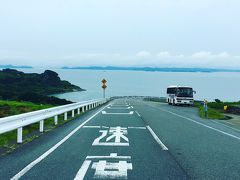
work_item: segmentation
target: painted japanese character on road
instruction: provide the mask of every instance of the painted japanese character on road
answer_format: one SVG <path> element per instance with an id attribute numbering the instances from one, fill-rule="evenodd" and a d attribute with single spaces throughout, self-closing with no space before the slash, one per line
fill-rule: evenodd
<path id="1" fill-rule="evenodd" d="M 116 127 L 110 127 L 110 129 L 108 130 L 101 130 L 98 132 L 102 133 L 99 137 L 95 139 L 92 145 L 95 146 L 129 146 L 129 141 L 127 137 L 126 138 L 127 132 L 127 128 L 123 128 L 123 127 L 118 126 Z"/>
<path id="2" fill-rule="evenodd" d="M 132 169 L 131 157 L 129 156 L 117 156 L 117 153 L 111 153 L 110 156 L 87 156 L 85 161 L 84 161 L 75 178 L 75 180 L 84 179 L 85 176 L 89 169 L 90 166 L 93 171 L 94 169 L 93 178 L 96 179 L 127 179 L 128 175 L 128 170 L 132 170 L 133 168 Z"/>

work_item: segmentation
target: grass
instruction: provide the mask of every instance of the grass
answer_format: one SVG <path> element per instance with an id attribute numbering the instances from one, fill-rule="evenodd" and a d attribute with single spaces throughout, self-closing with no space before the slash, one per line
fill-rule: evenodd
<path id="1" fill-rule="evenodd" d="M 209 102 L 208 105 L 208 110 L 207 119 L 219 119 L 224 120 L 222 119 L 227 119 L 227 116 L 223 114 L 226 112 L 224 110 L 224 106 L 228 106 L 228 108 L 233 106 L 236 105 L 240 105 L 240 102 L 218 102 L 220 103 L 214 102 Z M 199 107 L 199 112 L 201 117 L 204 118 L 205 118 L 205 114 L 203 106 L 203 104 L 196 103 L 195 105 L 194 103 L 194 106 Z"/>
<path id="2" fill-rule="evenodd" d="M 0 100 L 0 118 L 23 113 L 30 112 L 34 111 L 49 108 L 54 106 L 48 105 L 39 105 L 29 102 L 22 102 L 10 101 L 6 101 Z M 17 130 L 15 130 L 0 135 L 0 146 L 4 146 L 7 147 L 9 143 L 10 142 L 16 140 L 17 136 Z M 35 124 L 30 125 L 23 128 L 23 136 L 31 133 L 39 129 L 39 123 L 35 123 Z M 53 118 L 52 118 L 45 120 L 44 125 L 46 126 L 53 125 Z"/>
<path id="3" fill-rule="evenodd" d="M 223 112 L 215 108 L 211 107 L 211 105 L 209 105 L 210 103 L 208 104 L 208 108 L 207 119 L 227 119 L 226 115 L 223 114 Z M 203 104 L 200 104 L 198 103 L 193 105 L 199 108 L 199 111 L 200 117 L 205 118 L 205 114 Z"/>
<path id="4" fill-rule="evenodd" d="M 32 103 L 26 102 L 5 101 L 0 101 L 0 105 L 1 113 L 4 117 L 8 115 L 8 116 L 36 110 L 39 110 L 52 107 L 54 106 L 44 105 L 37 105 Z M 75 110 L 74 115 L 75 113 L 75 117 L 73 119 L 71 112 L 68 112 L 68 120 L 64 120 L 64 116 L 63 114 L 58 116 L 58 125 L 54 125 L 54 118 L 49 118 L 44 120 L 44 131 L 46 131 L 46 129 L 50 130 L 68 122 L 77 117 L 87 112 L 88 111 L 82 112 L 81 111 L 80 115 L 77 114 L 77 110 Z M 16 144 L 17 134 L 17 130 L 15 130 L 0 135 L 0 146 L 12 149 L 14 149 L 19 146 Z M 35 135 L 31 134 L 31 133 L 40 131 L 39 130 L 39 122 L 23 127 L 23 137 L 27 135 L 29 135 L 25 140 L 23 144 L 28 142 L 34 139 L 40 135 Z M 2 110 L 2 107 L 8 105 L 8 109 Z M 11 151 L 10 149 L 8 152 Z"/>
<path id="5" fill-rule="evenodd" d="M 39 105 L 29 102 L 24 102 L 8 101 L 0 100 L 0 118 L 23 113 L 30 112 L 34 111 L 49 108 L 54 106 L 48 105 Z"/>

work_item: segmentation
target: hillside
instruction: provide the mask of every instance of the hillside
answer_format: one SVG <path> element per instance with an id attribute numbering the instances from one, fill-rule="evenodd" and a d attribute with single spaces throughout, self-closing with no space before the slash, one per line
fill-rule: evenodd
<path id="1" fill-rule="evenodd" d="M 47 95 L 58 93 L 62 93 L 76 91 L 84 91 L 81 88 L 66 81 L 61 80 L 56 72 L 48 70 L 41 74 L 33 73 L 26 73 L 12 69 L 3 69 L 0 73 L 0 99 L 6 100 L 23 101 L 28 101 L 40 104 L 48 104 L 57 105 L 70 103 L 72 102 L 54 97 L 48 97 Z"/>

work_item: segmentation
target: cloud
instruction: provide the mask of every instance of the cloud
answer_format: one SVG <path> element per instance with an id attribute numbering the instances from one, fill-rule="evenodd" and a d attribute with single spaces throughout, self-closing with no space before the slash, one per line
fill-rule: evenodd
<path id="1" fill-rule="evenodd" d="M 194 58 L 204 58 L 208 59 L 219 58 L 229 58 L 230 56 L 227 52 L 223 52 L 218 54 L 212 54 L 211 52 L 203 51 L 202 51 L 200 52 L 195 53 L 191 56 Z"/>
<path id="2" fill-rule="evenodd" d="M 159 58 L 182 58 L 185 56 L 183 55 L 173 55 L 170 53 L 166 51 L 164 52 L 159 52 L 156 56 Z"/>
<path id="3" fill-rule="evenodd" d="M 231 55 L 226 52 L 214 53 L 207 51 L 202 51 L 186 55 L 180 54 L 173 54 L 167 51 L 164 51 L 156 53 L 149 52 L 144 50 L 137 53 L 127 54 L 90 52 L 86 53 L 82 52 L 74 54 L 64 55 L 66 56 L 56 55 L 52 54 L 51 56 L 36 55 L 24 53 L 14 52 L 9 53 L 4 53 L 0 51 L 0 65 L 12 64 L 15 65 L 28 65 L 36 67 L 51 67 L 74 66 L 129 66 L 142 67 L 146 66 L 151 67 L 185 67 L 220 68 L 229 68 L 240 69 L 240 55 Z"/>
<path id="4" fill-rule="evenodd" d="M 136 54 L 137 57 L 147 57 L 151 55 L 151 53 L 147 51 L 143 50 L 145 51 L 141 51 Z"/>

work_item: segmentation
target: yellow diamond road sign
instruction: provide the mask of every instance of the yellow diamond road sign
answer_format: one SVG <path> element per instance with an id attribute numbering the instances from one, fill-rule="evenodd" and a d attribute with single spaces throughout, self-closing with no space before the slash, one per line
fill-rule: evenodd
<path id="1" fill-rule="evenodd" d="M 108 88 L 107 87 L 105 84 L 101 87 L 104 89 Z"/>
<path id="2" fill-rule="evenodd" d="M 103 85 L 104 84 L 107 82 L 104 78 L 102 81 Z"/>

